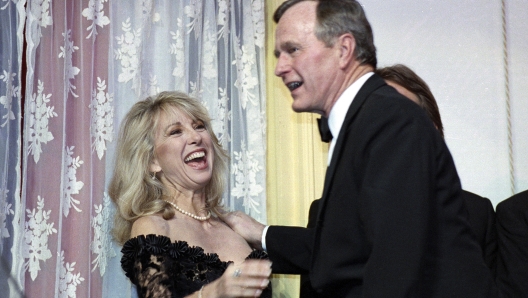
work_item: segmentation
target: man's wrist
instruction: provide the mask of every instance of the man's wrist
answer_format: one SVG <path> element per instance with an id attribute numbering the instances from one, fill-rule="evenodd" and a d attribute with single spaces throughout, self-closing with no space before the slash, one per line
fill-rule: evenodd
<path id="1" fill-rule="evenodd" d="M 261 239 L 261 245 L 263 250 L 266 251 L 267 251 L 266 242 L 265 240 L 267 231 L 269 227 L 269 225 L 266 225 L 263 230 L 262 232 Z"/>

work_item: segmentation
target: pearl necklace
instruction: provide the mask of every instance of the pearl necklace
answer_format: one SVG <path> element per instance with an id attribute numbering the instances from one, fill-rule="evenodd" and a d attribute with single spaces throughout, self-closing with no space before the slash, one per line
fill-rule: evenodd
<path id="1" fill-rule="evenodd" d="M 209 219 L 211 215 L 211 213 L 209 210 L 206 216 L 199 216 L 192 213 L 186 211 L 177 206 L 175 203 L 168 201 L 164 200 L 168 203 L 174 207 L 175 209 L 183 214 L 200 221 L 204 221 Z"/>

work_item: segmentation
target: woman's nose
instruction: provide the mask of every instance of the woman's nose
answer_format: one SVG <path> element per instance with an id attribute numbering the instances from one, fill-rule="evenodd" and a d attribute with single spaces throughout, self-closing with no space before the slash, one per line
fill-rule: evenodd
<path id="1" fill-rule="evenodd" d="M 202 138 L 199 132 L 193 129 L 191 129 L 190 128 L 189 133 L 188 141 L 190 144 L 195 143 L 199 144 L 201 142 Z"/>

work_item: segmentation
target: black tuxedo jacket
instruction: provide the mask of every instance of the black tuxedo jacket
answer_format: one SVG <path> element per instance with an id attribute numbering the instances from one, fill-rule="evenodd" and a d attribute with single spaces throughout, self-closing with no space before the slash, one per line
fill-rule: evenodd
<path id="1" fill-rule="evenodd" d="M 482 250 L 482 255 L 486 264 L 494 277 L 495 273 L 497 248 L 497 239 L 495 221 L 495 211 L 490 200 L 475 194 L 468 191 L 462 190 L 462 197 L 466 205 L 468 212 L 468 217 L 471 230 L 474 234 Z M 310 282 L 308 273 L 300 276 L 300 297 L 306 298 L 311 297 L 318 297 Z M 320 199 L 315 199 L 310 206 L 307 228 L 314 228 L 317 220 L 317 215 L 319 208 Z"/>
<path id="2" fill-rule="evenodd" d="M 497 248 L 496 213 L 490 200 L 470 192 L 463 190 L 462 193 L 462 197 L 468 210 L 468 217 L 471 229 L 475 236 L 482 250 L 482 255 L 486 264 L 491 271 L 493 276 L 495 275 Z"/>
<path id="3" fill-rule="evenodd" d="M 503 297 L 528 297 L 528 189 L 511 197 L 499 203 L 496 208 L 497 229 L 498 241 L 497 270 L 497 284 Z"/>
<path id="4" fill-rule="evenodd" d="M 340 132 L 326 176 L 315 228 L 270 226 L 266 235 L 266 245 L 275 273 L 309 274 L 313 286 L 320 297 L 494 297 L 497 293 L 490 272 L 482 260 L 481 251 L 470 230 L 465 207 L 462 199 L 459 179 L 451 156 L 443 140 L 421 108 L 390 87 L 378 75 L 372 75 L 361 88 L 350 106 Z"/>

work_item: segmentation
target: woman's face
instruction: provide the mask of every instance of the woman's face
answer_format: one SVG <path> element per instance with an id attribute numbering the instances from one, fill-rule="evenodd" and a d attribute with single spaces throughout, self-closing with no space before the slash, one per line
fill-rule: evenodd
<path id="1" fill-rule="evenodd" d="M 179 190 L 199 190 L 204 188 L 209 182 L 212 176 L 214 157 L 214 151 L 210 134 L 206 129 L 204 123 L 199 120 L 192 120 L 187 114 L 183 113 L 177 108 L 173 108 L 170 112 L 161 112 L 158 126 L 155 131 L 155 138 L 154 159 L 150 167 L 150 171 L 156 173 L 161 182 L 170 187 L 173 187 Z"/>

